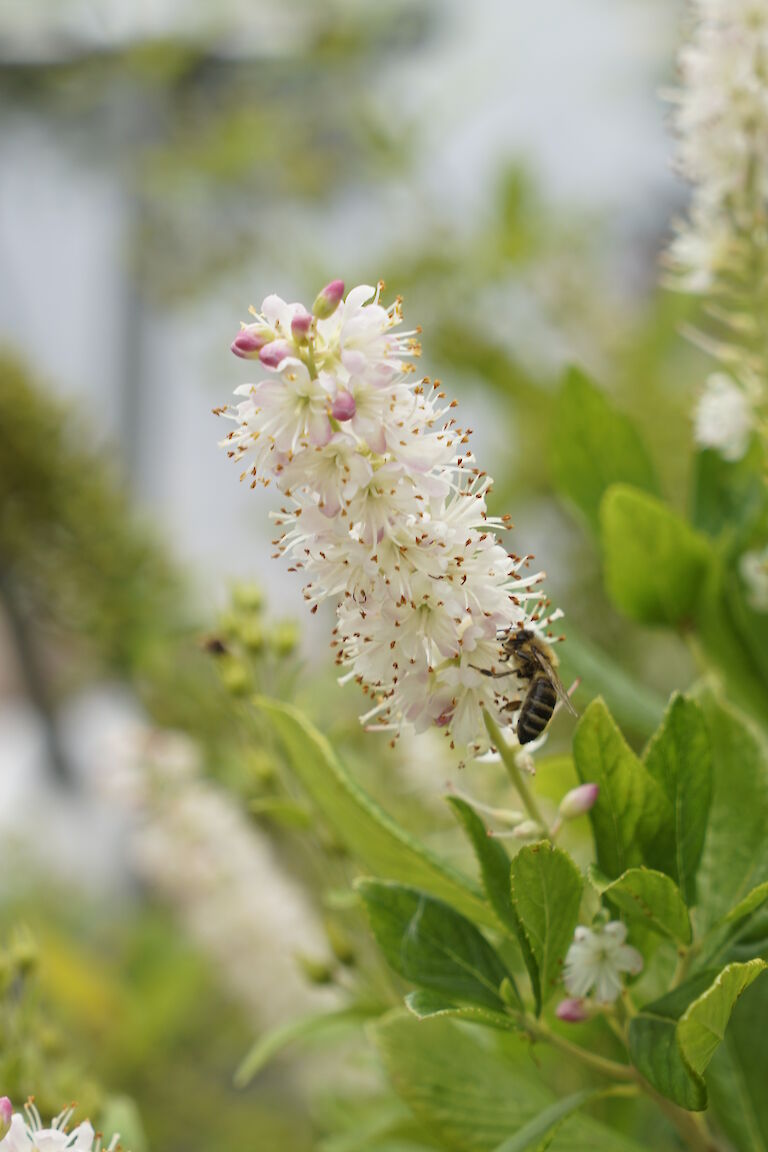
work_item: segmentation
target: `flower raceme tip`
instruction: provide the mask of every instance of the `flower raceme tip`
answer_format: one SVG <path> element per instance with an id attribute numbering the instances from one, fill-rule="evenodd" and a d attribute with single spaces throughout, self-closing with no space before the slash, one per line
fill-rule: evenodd
<path id="1" fill-rule="evenodd" d="M 540 588 L 544 573 L 524 573 L 532 557 L 509 553 L 499 539 L 509 525 L 509 517 L 490 517 L 485 503 L 493 481 L 477 466 L 470 444 L 470 429 L 459 427 L 452 402 L 437 382 L 416 375 L 420 330 L 401 331 L 403 302 L 381 303 L 382 286 L 359 285 L 345 294 L 339 279 L 320 291 L 310 314 L 304 306 L 270 294 L 245 330 L 257 351 L 263 378 L 236 388 L 237 404 L 214 410 L 236 424 L 221 444 L 243 468 L 240 479 L 277 488 L 282 500 L 273 517 L 278 533 L 275 552 L 308 578 L 303 595 L 314 612 L 324 599 L 336 603 L 337 618 L 332 644 L 343 679 L 355 679 L 372 702 L 363 723 L 397 734 L 405 723 L 421 730 L 435 726 L 476 755 L 490 747 L 483 715 L 489 714 L 501 729 L 511 730 L 519 696 L 517 670 L 504 661 L 500 639 L 521 627 L 555 640 L 548 628 L 561 614 L 550 610 Z"/>

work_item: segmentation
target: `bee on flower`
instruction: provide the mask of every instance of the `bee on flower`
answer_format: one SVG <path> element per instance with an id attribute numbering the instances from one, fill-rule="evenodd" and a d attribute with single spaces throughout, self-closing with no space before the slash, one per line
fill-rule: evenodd
<path id="1" fill-rule="evenodd" d="M 336 279 L 319 292 L 311 310 L 270 295 L 231 345 L 235 355 L 258 362 L 265 374 L 259 381 L 237 387 L 238 404 L 214 410 L 236 424 L 222 444 L 251 484 L 275 485 L 283 500 L 273 517 L 277 528 L 276 551 L 307 577 L 304 595 L 313 611 L 328 598 L 338 606 L 332 644 L 343 680 L 356 680 L 371 701 L 364 723 L 397 735 L 405 723 L 421 730 L 435 726 L 476 755 L 490 747 L 484 717 L 509 730 L 520 705 L 519 670 L 505 663 L 501 639 L 521 628 L 554 642 L 549 627 L 561 614 L 550 611 L 539 587 L 544 574 L 523 574 L 531 558 L 511 555 L 500 541 L 510 518 L 488 516 L 486 500 L 493 481 L 476 464 L 470 445 L 470 430 L 458 426 L 455 409 L 438 382 L 417 376 L 414 362 L 420 353 L 419 329 L 401 332 L 402 303 L 381 304 L 382 286 L 357 286 L 344 296 L 344 284 Z"/>

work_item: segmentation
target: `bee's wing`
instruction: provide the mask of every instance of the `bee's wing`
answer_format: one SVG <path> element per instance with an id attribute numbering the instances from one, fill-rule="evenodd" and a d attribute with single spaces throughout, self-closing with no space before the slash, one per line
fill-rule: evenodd
<path id="1" fill-rule="evenodd" d="M 544 653 L 537 647 L 533 649 L 537 661 L 540 667 L 547 677 L 554 688 L 559 698 L 571 714 L 575 716 L 579 715 L 571 701 L 567 691 L 561 681 L 555 669 Z"/>

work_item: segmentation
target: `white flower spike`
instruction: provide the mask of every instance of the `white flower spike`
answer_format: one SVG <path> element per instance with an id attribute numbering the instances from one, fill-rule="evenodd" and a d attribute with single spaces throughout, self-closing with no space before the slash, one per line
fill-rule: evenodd
<path id="1" fill-rule="evenodd" d="M 564 979 L 565 987 L 572 997 L 582 999 L 592 992 L 596 1001 L 601 1004 L 609 1004 L 616 1000 L 623 988 L 622 974 L 636 975 L 643 969 L 643 956 L 634 948 L 625 943 L 627 932 L 626 926 L 621 921 L 611 921 L 603 926 L 590 928 L 579 926 L 576 930 L 565 960 Z"/>
<path id="2" fill-rule="evenodd" d="M 531 558 L 508 554 L 498 535 L 509 526 L 509 517 L 489 517 L 485 504 L 492 480 L 477 467 L 469 444 L 470 430 L 460 428 L 439 382 L 416 377 L 413 359 L 419 355 L 418 330 L 400 333 L 401 300 L 387 307 L 379 302 L 383 285 L 354 287 L 344 298 L 342 281 L 333 281 L 316 297 L 311 316 L 305 306 L 269 296 L 232 346 L 238 357 L 257 359 L 269 375 L 235 390 L 241 402 L 215 410 L 236 423 L 222 445 L 245 469 L 240 476 L 252 484 L 274 484 L 284 499 L 274 519 L 278 528 L 277 551 L 308 577 L 304 596 L 314 611 L 327 598 L 337 603 L 337 623 L 332 644 L 345 679 L 356 679 L 372 702 L 363 722 L 397 734 L 405 723 L 422 730 L 435 725 L 475 755 L 490 747 L 483 714 L 489 714 L 502 729 L 510 729 L 520 686 L 511 666 L 502 662 L 499 638 L 511 629 L 526 627 L 553 641 L 549 626 L 561 613 L 548 611 L 539 586 L 544 574 L 522 575 Z"/>
<path id="3" fill-rule="evenodd" d="M 115 1135 L 108 1145 L 103 1145 L 101 1135 L 95 1133 L 91 1124 L 87 1120 L 70 1131 L 69 1126 L 74 1112 L 74 1108 L 68 1108 L 52 1120 L 49 1127 L 44 1127 L 39 1113 L 32 1098 L 25 1104 L 24 1115 L 17 1112 L 12 1115 L 7 1132 L 0 1142 L 0 1152 L 113 1152 L 117 1149 L 119 1137 Z"/>

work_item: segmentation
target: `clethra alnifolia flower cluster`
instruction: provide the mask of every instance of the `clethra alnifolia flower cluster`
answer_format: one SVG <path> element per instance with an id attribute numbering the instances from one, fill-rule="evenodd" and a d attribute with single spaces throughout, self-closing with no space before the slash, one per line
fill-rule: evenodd
<path id="1" fill-rule="evenodd" d="M 386 307 L 380 301 L 383 285 L 354 287 L 344 298 L 344 284 L 334 280 L 319 294 L 311 310 L 270 295 L 232 343 L 235 355 L 259 363 L 262 379 L 236 388 L 239 403 L 214 410 L 236 424 L 222 443 L 252 486 L 273 484 L 281 494 L 276 551 L 307 577 L 305 597 L 314 612 L 324 599 L 337 603 L 337 619 L 332 644 L 345 679 L 355 679 L 371 699 L 364 723 L 397 733 L 405 723 L 422 730 L 436 724 L 452 740 L 477 753 L 489 748 L 483 713 L 487 712 L 502 729 L 512 725 L 519 688 L 515 675 L 490 676 L 510 669 L 501 660 L 500 635 L 523 626 L 553 639 L 547 629 L 560 613 L 548 614 L 539 586 L 543 575 L 523 575 L 531 558 L 508 553 L 498 535 L 510 526 L 508 517 L 490 517 L 485 506 L 492 479 L 477 467 L 470 445 L 470 430 L 457 425 L 455 401 L 448 400 L 439 383 L 416 375 L 414 360 L 419 356 L 418 330 L 401 332 L 401 300 Z"/>
<path id="2" fill-rule="evenodd" d="M 744 457 L 755 429 L 765 434 L 765 404 L 768 397 L 768 355 L 765 344 L 765 311 L 768 306 L 768 5 L 765 0 L 692 0 L 693 33 L 678 55 L 681 86 L 671 97 L 675 105 L 674 122 L 678 137 L 678 168 L 692 186 L 692 200 L 687 220 L 679 222 L 667 255 L 670 287 L 706 297 L 712 333 L 694 335 L 697 343 L 721 362 L 723 370 L 709 376 L 695 412 L 695 438 L 701 447 L 716 450 L 728 461 Z"/>

